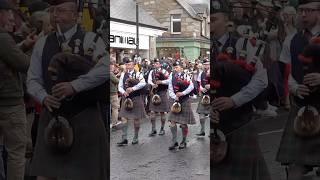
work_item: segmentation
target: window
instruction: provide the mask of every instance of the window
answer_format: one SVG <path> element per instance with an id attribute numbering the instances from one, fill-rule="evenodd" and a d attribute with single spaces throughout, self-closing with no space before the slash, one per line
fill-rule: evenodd
<path id="1" fill-rule="evenodd" d="M 181 15 L 179 14 L 173 14 L 175 15 L 171 15 L 171 34 L 181 34 Z"/>

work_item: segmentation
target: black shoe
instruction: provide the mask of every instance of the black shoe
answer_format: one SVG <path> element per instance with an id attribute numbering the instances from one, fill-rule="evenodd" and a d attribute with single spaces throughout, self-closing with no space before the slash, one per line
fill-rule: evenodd
<path id="1" fill-rule="evenodd" d="M 122 140 L 122 141 L 117 143 L 118 146 L 123 146 L 128 145 L 128 141 L 129 140 L 126 139 Z"/>
<path id="2" fill-rule="evenodd" d="M 133 138 L 132 144 L 134 145 L 139 143 L 138 138 Z"/>
<path id="3" fill-rule="evenodd" d="M 156 130 L 152 130 L 150 134 L 149 133 L 149 137 L 152 137 L 156 135 L 157 133 L 157 131 Z"/>
<path id="4" fill-rule="evenodd" d="M 195 135 L 199 136 L 205 136 L 205 132 L 201 132 Z"/>
<path id="5" fill-rule="evenodd" d="M 182 141 L 179 146 L 179 149 L 183 149 L 186 148 L 187 145 L 185 141 Z"/>
<path id="6" fill-rule="evenodd" d="M 169 150 L 175 150 L 177 146 L 178 148 L 178 145 L 179 147 L 178 142 L 174 143 L 171 147 L 170 145 Z"/>
<path id="7" fill-rule="evenodd" d="M 164 129 L 160 129 L 159 134 L 161 136 L 165 134 L 165 133 Z"/>

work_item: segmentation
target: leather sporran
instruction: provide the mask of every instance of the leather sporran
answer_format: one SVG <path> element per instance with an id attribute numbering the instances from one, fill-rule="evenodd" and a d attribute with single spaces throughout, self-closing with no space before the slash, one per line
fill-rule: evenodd
<path id="1" fill-rule="evenodd" d="M 175 101 L 171 107 L 171 112 L 175 114 L 179 114 L 182 110 L 181 104 L 179 102 Z"/>
<path id="2" fill-rule="evenodd" d="M 154 94 L 152 97 L 151 101 L 153 105 L 158 106 L 161 104 L 161 98 L 158 94 Z"/>
<path id="3" fill-rule="evenodd" d="M 53 152 L 57 153 L 62 154 L 68 153 L 71 149 L 74 141 L 74 132 L 68 120 L 63 117 L 59 116 L 56 116 L 51 119 L 48 125 L 45 129 L 45 142 Z"/>
<path id="4" fill-rule="evenodd" d="M 226 142 L 226 138 L 223 132 L 218 129 L 216 129 L 214 133 L 213 132 L 211 147 L 211 161 L 215 164 L 217 164 L 223 161 L 225 158 L 227 154 L 228 147 L 228 143 Z"/>
<path id="5" fill-rule="evenodd" d="M 308 105 L 301 108 L 300 108 L 294 121 L 294 130 L 295 134 L 301 137 L 312 137 L 319 134 L 320 128 L 320 118 L 319 113 L 315 107 L 311 106 Z"/>
<path id="6" fill-rule="evenodd" d="M 126 98 L 124 101 L 124 106 L 126 111 L 131 111 L 132 110 L 134 105 L 133 106 L 133 102 L 131 98 Z"/>
<path id="7" fill-rule="evenodd" d="M 201 100 L 201 104 L 205 106 L 211 105 L 210 104 L 210 96 L 208 95 L 204 95 Z"/>

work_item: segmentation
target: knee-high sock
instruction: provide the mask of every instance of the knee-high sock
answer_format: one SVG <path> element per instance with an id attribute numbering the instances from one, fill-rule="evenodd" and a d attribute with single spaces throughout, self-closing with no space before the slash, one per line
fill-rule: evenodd
<path id="1" fill-rule="evenodd" d="M 156 130 L 156 117 L 154 112 L 151 112 L 150 117 L 151 124 L 152 126 L 152 131 Z"/>
<path id="2" fill-rule="evenodd" d="M 205 125 L 206 117 L 202 115 L 201 114 L 200 118 L 201 132 L 205 132 Z"/>
<path id="3" fill-rule="evenodd" d="M 165 114 L 161 114 L 160 117 L 161 115 L 161 129 L 164 129 L 166 119 L 165 118 Z"/>
<path id="4" fill-rule="evenodd" d="M 171 125 L 170 128 L 172 135 L 172 142 L 175 143 L 177 142 L 177 127 L 178 126 L 174 125 L 175 126 Z"/>
<path id="5" fill-rule="evenodd" d="M 138 136 L 138 135 L 140 127 L 140 121 L 138 120 L 134 120 L 134 138 L 136 138 L 137 140 Z"/>
<path id="6" fill-rule="evenodd" d="M 183 139 L 183 141 L 187 141 L 186 140 L 188 132 L 188 126 L 186 125 L 182 125 L 181 127 Z"/>
<path id="7" fill-rule="evenodd" d="M 128 122 L 126 122 L 121 125 L 123 125 L 122 130 L 123 134 L 122 135 L 122 139 L 124 139 L 122 140 L 127 139 L 128 126 Z"/>

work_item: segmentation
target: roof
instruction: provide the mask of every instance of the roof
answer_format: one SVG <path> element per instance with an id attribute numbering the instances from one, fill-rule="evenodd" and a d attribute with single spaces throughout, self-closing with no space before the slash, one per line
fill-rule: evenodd
<path id="1" fill-rule="evenodd" d="M 134 25 L 136 24 L 136 3 L 132 0 L 110 0 L 110 20 Z M 156 29 L 165 30 L 165 31 L 168 29 L 163 26 L 154 18 L 143 9 L 142 6 L 139 6 L 139 25 L 142 26 Z"/>
<path id="2" fill-rule="evenodd" d="M 206 13 L 208 9 L 208 5 L 206 4 L 191 4 L 191 6 L 195 11 L 197 14 L 202 14 Z"/>
<path id="3" fill-rule="evenodd" d="M 184 8 L 191 17 L 197 19 L 201 19 L 200 16 L 198 16 L 197 12 L 195 10 L 187 1 L 183 0 L 176 0 L 178 3 L 179 4 Z"/>

